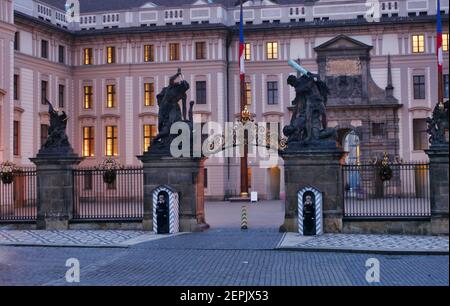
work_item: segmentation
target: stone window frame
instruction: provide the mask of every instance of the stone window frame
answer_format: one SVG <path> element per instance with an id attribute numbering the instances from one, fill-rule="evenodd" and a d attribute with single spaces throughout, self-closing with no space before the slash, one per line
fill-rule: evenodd
<path id="1" fill-rule="evenodd" d="M 20 51 L 20 31 L 16 31 L 14 35 L 14 50 L 16 51 Z"/>
<path id="2" fill-rule="evenodd" d="M 381 140 L 379 139 L 384 139 L 386 136 L 387 131 L 386 122 L 382 121 L 374 121 L 370 122 L 370 135 L 372 139 L 376 139 Z"/>
<path id="3" fill-rule="evenodd" d="M 117 124 L 108 124 L 106 125 L 105 126 L 105 152 L 104 152 L 106 157 L 115 157 L 119 156 L 119 129 Z M 111 131 L 111 136 L 109 136 L 109 128 Z"/>
<path id="4" fill-rule="evenodd" d="M 62 81 L 58 84 L 58 107 L 60 108 L 64 108 L 66 103 L 66 87 L 64 83 L 64 80 L 60 80 Z"/>
<path id="5" fill-rule="evenodd" d="M 443 52 L 447 52 L 449 51 L 448 47 L 449 43 L 449 33 L 447 32 L 448 33 L 443 33 L 442 40 L 442 46 Z"/>
<path id="6" fill-rule="evenodd" d="M 195 80 L 195 103 L 198 105 L 207 105 L 208 103 L 208 83 L 205 77 L 200 77 Z M 199 83 L 204 84 L 204 88 L 201 88 L 199 89 Z M 199 90 L 203 90 L 202 91 L 201 97 L 199 100 Z"/>
<path id="7" fill-rule="evenodd" d="M 142 126 L 142 130 L 143 134 L 142 139 L 143 140 L 142 145 L 142 150 L 144 153 L 147 152 L 149 147 L 150 147 L 153 140 L 157 135 L 158 133 L 158 128 L 156 124 L 144 123 Z"/>
<path id="8" fill-rule="evenodd" d="M 82 128 L 82 157 L 93 158 L 95 157 L 95 126 L 93 125 L 83 125 Z M 88 135 L 86 137 L 86 131 L 88 131 Z"/>
<path id="9" fill-rule="evenodd" d="M 208 49 L 206 41 L 197 41 L 193 44 L 195 44 L 195 59 L 198 60 L 207 60 L 208 56 Z"/>
<path id="10" fill-rule="evenodd" d="M 426 118 L 412 118 L 411 124 L 412 128 L 412 136 L 413 144 L 412 142 L 413 151 L 423 151 L 428 149 L 429 147 L 428 135 L 427 128 Z M 421 129 L 417 130 L 416 127 L 418 126 L 414 123 L 418 123 L 419 121 L 423 125 Z"/>
<path id="11" fill-rule="evenodd" d="M 63 64 L 65 64 L 66 60 L 66 54 L 65 56 L 66 47 L 63 45 L 59 44 L 58 47 L 58 63 Z"/>
<path id="12" fill-rule="evenodd" d="M 279 43 L 278 41 L 268 41 L 265 43 L 266 59 L 269 60 L 278 60 L 280 55 Z"/>
<path id="13" fill-rule="evenodd" d="M 83 65 L 93 65 L 93 48 L 83 48 Z"/>
<path id="14" fill-rule="evenodd" d="M 107 46 L 106 49 L 106 64 L 115 64 L 116 62 L 116 47 L 114 46 Z"/>
<path id="15" fill-rule="evenodd" d="M 49 59 L 49 41 L 44 39 L 41 39 L 41 42 L 40 57 L 45 59 Z"/>
<path id="16" fill-rule="evenodd" d="M 105 105 L 106 109 L 113 109 L 117 108 L 117 86 L 115 82 L 106 82 L 105 86 L 106 100 L 106 104 Z"/>
<path id="17" fill-rule="evenodd" d="M 169 61 L 180 61 L 181 57 L 181 44 L 177 42 L 172 42 L 168 43 L 168 57 Z"/>
<path id="18" fill-rule="evenodd" d="M 144 89 L 143 96 L 144 104 L 143 102 L 144 107 L 152 107 L 156 105 L 156 98 L 155 83 L 153 79 L 144 79 L 143 88 Z M 150 88 L 147 89 L 148 85 Z"/>
<path id="19" fill-rule="evenodd" d="M 413 99 L 416 100 L 425 100 L 427 96 L 426 84 L 426 77 L 425 73 L 419 72 L 415 72 L 412 77 L 412 81 Z M 423 81 L 419 80 L 423 79 Z"/>
<path id="20" fill-rule="evenodd" d="M 40 142 L 41 148 L 44 145 L 48 137 L 49 125 L 44 123 L 41 123 L 40 126 Z"/>
<path id="21" fill-rule="evenodd" d="M 411 37 L 411 50 L 413 54 L 422 54 L 426 52 L 426 47 L 425 34 L 412 34 Z M 417 42 L 416 40 L 417 38 Z"/>
<path id="22" fill-rule="evenodd" d="M 251 61 L 252 59 L 252 46 L 250 42 L 246 42 L 244 46 L 244 57 L 245 61 Z"/>
<path id="23" fill-rule="evenodd" d="M 268 78 L 266 82 L 266 86 L 267 102 L 268 105 L 279 105 L 279 84 L 278 80 L 273 80 L 270 78 Z M 274 87 L 270 88 L 269 84 L 274 85 L 272 84 L 276 84 L 276 88 Z"/>
<path id="24" fill-rule="evenodd" d="M 144 62 L 148 63 L 150 62 L 154 62 L 155 60 L 155 46 L 152 44 L 145 44 L 143 48 L 144 56 L 143 55 L 144 59 L 143 57 Z"/>
<path id="25" fill-rule="evenodd" d="M 20 156 L 21 156 L 21 143 L 20 139 L 21 137 L 21 122 L 18 120 L 14 120 L 13 123 L 13 155 L 17 157 Z"/>
<path id="26" fill-rule="evenodd" d="M 41 105 L 47 105 L 46 99 L 47 100 L 48 100 L 49 92 L 49 82 L 47 78 L 42 78 L 40 82 L 40 95 Z"/>
<path id="27" fill-rule="evenodd" d="M 94 101 L 94 89 L 93 82 L 91 81 L 85 81 L 82 86 L 83 88 L 83 101 L 82 106 L 83 110 L 91 110 L 93 109 L 95 104 Z M 90 90 L 90 92 L 87 91 L 88 87 Z M 86 106 L 90 105 L 89 106 L 89 107 Z"/>
<path id="28" fill-rule="evenodd" d="M 18 73 L 14 73 L 13 80 L 13 99 L 16 101 L 20 100 L 20 74 Z"/>

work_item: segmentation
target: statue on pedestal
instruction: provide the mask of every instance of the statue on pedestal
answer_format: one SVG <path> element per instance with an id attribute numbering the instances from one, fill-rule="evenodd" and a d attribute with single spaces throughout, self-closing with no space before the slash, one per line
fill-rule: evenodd
<path id="1" fill-rule="evenodd" d="M 67 114 L 59 109 L 54 107 L 47 99 L 46 102 L 48 104 L 49 108 L 48 112 L 50 117 L 50 125 L 48 133 L 48 137 L 44 144 L 39 152 L 40 155 L 74 155 L 73 150 L 66 133 L 67 124 L 68 118 Z"/>
<path id="2" fill-rule="evenodd" d="M 328 87 L 324 82 L 320 80 L 319 76 L 311 73 L 294 62 L 290 62 L 290 64 L 301 71 L 302 75 L 298 77 L 292 75 L 288 77 L 287 84 L 295 88 L 296 96 L 292 103 L 294 109 L 290 124 L 283 129 L 284 134 L 288 137 L 288 144 L 296 143 L 301 146 L 306 146 L 312 144 L 319 145 L 325 141 L 334 141 L 336 134 L 336 129 L 328 128 L 327 124 L 326 109 L 327 98 L 329 93 Z"/>
<path id="3" fill-rule="evenodd" d="M 432 117 L 427 119 L 428 127 L 427 131 L 430 136 L 429 140 L 432 146 L 433 147 L 440 146 L 444 146 L 448 147 L 449 113 L 449 100 L 444 103 L 438 103 L 433 110 Z"/>
<path id="4" fill-rule="evenodd" d="M 187 118 L 187 108 L 186 103 L 187 97 L 186 93 L 190 87 L 188 82 L 184 80 L 180 69 L 178 69 L 177 73 L 170 78 L 168 86 L 163 88 L 161 92 L 157 95 L 157 99 L 159 108 L 158 119 L 159 120 L 158 127 L 158 134 L 152 142 L 149 153 L 166 151 L 169 149 L 171 141 L 177 136 L 175 135 L 171 135 L 170 130 L 173 123 L 180 122 L 185 122 L 189 124 L 192 130 L 193 114 L 193 106 L 194 102 L 190 102 L 189 118 Z M 180 99 L 182 102 L 182 111 L 181 109 L 179 103 Z"/>

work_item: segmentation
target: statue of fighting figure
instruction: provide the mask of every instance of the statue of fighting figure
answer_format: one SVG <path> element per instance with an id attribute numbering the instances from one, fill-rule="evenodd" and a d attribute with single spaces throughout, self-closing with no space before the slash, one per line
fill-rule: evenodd
<path id="1" fill-rule="evenodd" d="M 68 119 L 69 118 L 64 111 L 54 107 L 50 101 L 46 100 L 49 108 L 48 111 L 50 119 L 50 124 L 48 132 L 48 137 L 44 144 L 38 154 L 62 155 L 67 154 L 73 154 L 73 150 L 69 141 L 66 131 Z"/>
<path id="2" fill-rule="evenodd" d="M 438 103 L 433 110 L 432 117 L 427 119 L 428 128 L 427 131 L 430 136 L 429 141 L 432 147 L 435 146 L 444 146 L 448 147 L 448 143 L 449 141 L 448 137 L 449 123 L 449 100 L 443 103 Z"/>
<path id="3" fill-rule="evenodd" d="M 308 71 L 295 62 L 291 60 L 288 63 L 302 74 L 298 77 L 292 75 L 287 78 L 287 83 L 295 89 L 296 96 L 292 103 L 294 108 L 291 120 L 289 125 L 284 127 L 283 132 L 288 138 L 288 143 L 296 142 L 302 145 L 306 145 L 320 141 L 327 140 L 334 140 L 336 136 L 336 129 L 328 128 L 326 112 L 326 106 L 329 90 L 326 84 L 321 80 L 319 76 Z"/>
<path id="4" fill-rule="evenodd" d="M 168 148 L 172 140 L 177 135 L 171 135 L 170 130 L 173 123 L 180 122 L 187 122 L 192 128 L 193 116 L 193 106 L 194 102 L 190 101 L 190 107 L 189 114 L 187 114 L 187 97 L 186 93 L 190 87 L 189 83 L 184 78 L 180 68 L 179 68 L 176 74 L 170 77 L 168 86 L 163 88 L 161 92 L 157 96 L 157 100 L 159 108 L 158 117 L 158 134 L 152 142 L 151 147 L 155 148 Z M 180 107 L 179 102 L 182 101 L 182 110 Z"/>

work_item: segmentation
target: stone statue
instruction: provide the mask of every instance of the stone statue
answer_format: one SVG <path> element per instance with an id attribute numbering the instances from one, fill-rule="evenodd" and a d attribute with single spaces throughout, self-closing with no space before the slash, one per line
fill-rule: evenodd
<path id="1" fill-rule="evenodd" d="M 288 143 L 296 142 L 302 145 L 306 145 L 314 143 L 319 144 L 319 141 L 330 140 L 334 140 L 336 135 L 336 130 L 327 127 L 326 107 L 327 99 L 329 92 L 328 88 L 324 82 L 320 80 L 319 76 L 308 72 L 298 77 L 292 75 L 288 77 L 287 84 L 295 88 L 296 96 L 292 103 L 294 109 L 290 124 L 284 128 L 283 132 L 288 138 Z"/>
<path id="2" fill-rule="evenodd" d="M 157 99 L 159 108 L 158 118 L 159 122 L 158 127 L 158 134 L 153 141 L 149 152 L 157 150 L 156 151 L 169 148 L 172 140 L 177 135 L 171 135 L 170 130 L 173 123 L 182 121 L 189 123 L 192 128 L 193 117 L 192 109 L 194 103 L 190 102 L 189 119 L 188 121 L 186 102 L 187 98 L 186 93 L 190 87 L 188 82 L 184 80 L 180 69 L 178 69 L 177 73 L 170 78 L 169 85 L 163 88 L 161 92 L 157 95 Z M 180 99 L 182 102 L 182 112 L 179 104 Z M 180 77 L 181 81 L 177 81 Z"/>
<path id="3" fill-rule="evenodd" d="M 39 152 L 39 154 L 52 155 L 62 155 L 73 154 L 73 150 L 71 146 L 66 132 L 68 117 L 66 113 L 56 108 L 46 99 L 46 103 L 48 104 L 49 108 L 48 112 L 50 117 L 50 125 L 48 133 L 48 137 L 46 141 Z"/>
<path id="4" fill-rule="evenodd" d="M 432 146 L 448 146 L 448 135 L 447 135 L 449 127 L 449 101 L 447 101 L 443 104 L 438 103 L 433 110 L 432 117 L 427 119 L 428 127 L 427 131 L 430 136 L 429 140 Z"/>

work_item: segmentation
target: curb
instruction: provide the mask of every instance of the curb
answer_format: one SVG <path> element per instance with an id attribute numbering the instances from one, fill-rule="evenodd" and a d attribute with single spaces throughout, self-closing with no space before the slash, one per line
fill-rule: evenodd
<path id="1" fill-rule="evenodd" d="M 392 255 L 432 255 L 436 256 L 449 255 L 449 250 L 415 250 L 397 249 L 399 250 L 391 249 L 376 249 L 352 248 L 331 248 L 323 247 L 325 248 L 316 247 L 318 248 L 304 247 L 278 247 L 274 250 L 284 251 L 301 252 L 318 252 L 341 253 L 348 253 L 369 254 Z"/>
<path id="2" fill-rule="evenodd" d="M 124 244 L 120 244 L 98 245 L 94 245 L 78 244 L 80 245 L 72 244 L 55 244 L 35 243 L 2 243 L 0 246 L 1 247 L 45 247 L 50 248 L 48 247 L 55 248 L 128 248 L 133 245 Z"/>

